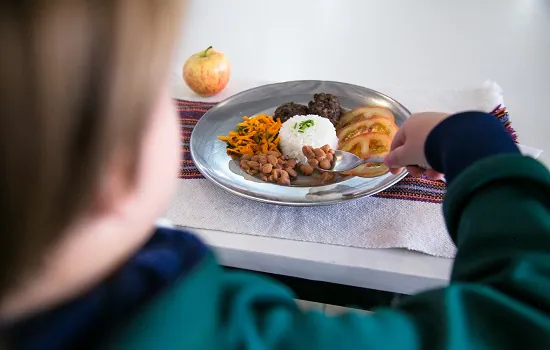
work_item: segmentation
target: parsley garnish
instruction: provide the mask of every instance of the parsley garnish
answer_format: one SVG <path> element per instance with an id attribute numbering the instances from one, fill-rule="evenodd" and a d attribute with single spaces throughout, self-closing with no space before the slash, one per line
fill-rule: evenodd
<path id="1" fill-rule="evenodd" d="M 314 125 L 314 120 L 310 119 L 309 119 L 299 123 L 298 128 L 298 132 L 300 133 L 304 133 L 306 129 Z M 295 130 L 297 125 L 297 124 L 295 124 L 294 127 Z"/>

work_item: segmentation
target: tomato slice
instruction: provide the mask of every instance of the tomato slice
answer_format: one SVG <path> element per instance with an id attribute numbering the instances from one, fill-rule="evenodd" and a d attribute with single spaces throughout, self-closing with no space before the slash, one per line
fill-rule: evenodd
<path id="1" fill-rule="evenodd" d="M 371 157 L 384 157 L 390 150 L 392 139 L 391 137 L 383 133 L 373 132 L 368 132 L 370 133 L 361 134 L 351 138 L 339 146 L 341 150 L 352 153 L 363 159 Z"/>
<path id="2" fill-rule="evenodd" d="M 380 176 L 386 174 L 390 170 L 382 163 L 368 163 L 358 167 L 347 173 L 349 175 L 367 178 L 375 177 Z"/>
<path id="3" fill-rule="evenodd" d="M 393 114 L 389 109 L 382 107 L 363 106 L 351 110 L 343 114 L 340 119 L 339 124 L 342 128 L 347 125 L 358 120 L 371 118 L 376 117 L 381 117 L 389 119 L 394 122 L 395 118 Z"/>
<path id="4" fill-rule="evenodd" d="M 379 117 L 374 117 L 369 119 L 364 120 L 360 120 L 348 125 L 340 130 L 337 134 L 340 144 L 344 143 L 353 137 L 365 133 L 373 132 L 386 134 L 393 139 L 398 129 L 394 122 L 387 118 Z"/>

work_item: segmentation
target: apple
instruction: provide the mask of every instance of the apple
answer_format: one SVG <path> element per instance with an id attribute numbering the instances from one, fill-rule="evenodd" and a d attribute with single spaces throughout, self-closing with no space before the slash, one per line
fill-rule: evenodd
<path id="1" fill-rule="evenodd" d="M 183 79 L 190 89 L 199 95 L 204 97 L 213 96 L 222 91 L 226 86 L 230 77 L 230 64 L 225 54 L 214 49 L 210 46 L 206 50 L 193 54 L 185 63 L 183 67 Z"/>

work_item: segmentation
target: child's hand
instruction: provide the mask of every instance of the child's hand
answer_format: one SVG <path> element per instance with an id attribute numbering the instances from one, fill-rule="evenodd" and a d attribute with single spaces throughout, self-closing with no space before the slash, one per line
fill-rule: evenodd
<path id="1" fill-rule="evenodd" d="M 403 167 L 406 167 L 410 174 L 414 176 L 420 176 L 425 173 L 429 177 L 436 180 L 442 180 L 443 174 L 431 169 L 426 159 L 424 147 L 427 138 L 430 132 L 443 120 L 449 116 L 449 114 L 433 112 L 426 112 L 412 115 L 400 128 L 393 140 L 390 153 L 385 157 L 385 164 L 389 167 L 391 172 L 395 174 L 401 172 Z"/>

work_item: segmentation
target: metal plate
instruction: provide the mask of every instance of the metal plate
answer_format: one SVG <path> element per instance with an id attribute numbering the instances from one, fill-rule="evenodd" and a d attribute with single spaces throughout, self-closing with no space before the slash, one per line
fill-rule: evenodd
<path id="1" fill-rule="evenodd" d="M 251 116 L 262 113 L 272 115 L 275 109 L 283 103 L 292 102 L 305 104 L 313 98 L 313 94 L 322 92 L 332 94 L 338 97 L 344 110 L 366 105 L 386 107 L 394 113 L 396 125 L 400 126 L 411 114 L 402 104 L 379 92 L 359 86 L 344 83 L 324 81 L 291 81 L 263 86 L 242 92 L 229 98 L 212 108 L 199 120 L 192 133 L 190 143 L 191 156 L 198 169 L 205 177 L 221 187 L 237 195 L 262 202 L 282 205 L 301 206 L 326 205 L 375 194 L 391 186 L 406 176 L 405 172 L 397 175 L 387 174 L 374 178 L 349 178 L 339 182 L 321 185 L 303 183 L 289 187 L 265 182 L 248 175 L 240 169 L 239 164 L 226 154 L 226 144 L 218 139 L 218 135 L 226 135 L 235 128 L 244 116 Z"/>

